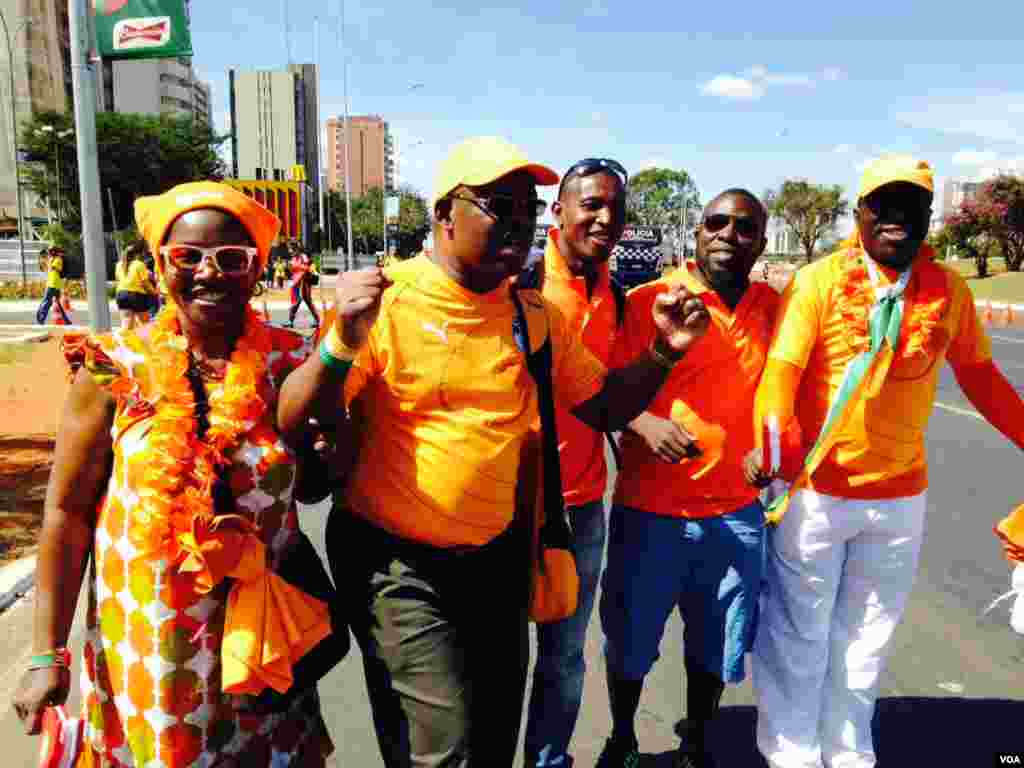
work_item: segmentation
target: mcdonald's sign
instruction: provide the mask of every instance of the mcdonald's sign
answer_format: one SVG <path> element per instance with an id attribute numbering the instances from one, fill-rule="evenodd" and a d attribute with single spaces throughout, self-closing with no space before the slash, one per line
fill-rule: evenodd
<path id="1" fill-rule="evenodd" d="M 306 185 L 300 181 L 283 181 L 236 179 L 224 179 L 224 183 L 251 197 L 277 215 L 282 223 L 281 236 L 291 239 L 303 240 L 303 189 Z"/>

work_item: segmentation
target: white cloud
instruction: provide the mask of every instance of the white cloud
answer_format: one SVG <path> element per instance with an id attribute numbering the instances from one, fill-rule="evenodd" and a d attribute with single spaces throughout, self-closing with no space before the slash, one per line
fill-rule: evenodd
<path id="1" fill-rule="evenodd" d="M 748 79 L 729 75 L 718 75 L 701 87 L 701 91 L 706 95 L 711 95 L 730 100 L 758 100 L 764 95 L 765 90 L 763 86 Z"/>
<path id="2" fill-rule="evenodd" d="M 820 80 L 837 80 L 842 73 L 836 68 L 827 68 L 821 76 L 802 73 L 773 73 L 764 64 L 749 67 L 739 75 L 729 74 L 720 74 L 701 86 L 702 93 L 732 100 L 756 100 L 762 98 L 770 87 L 791 87 L 814 88 Z"/>
<path id="3" fill-rule="evenodd" d="M 810 87 L 814 85 L 814 82 L 810 76 L 802 74 L 769 74 L 764 77 L 764 82 L 769 85 L 795 86 Z"/>
<path id="4" fill-rule="evenodd" d="M 997 158 L 997 154 L 989 150 L 981 151 L 974 149 L 962 149 L 953 155 L 952 160 L 952 165 L 963 166 L 975 166 L 988 165 L 994 163 Z"/>
<path id="5" fill-rule="evenodd" d="M 822 80 L 829 82 L 834 82 L 844 78 L 846 74 L 841 68 L 834 66 L 824 67 L 822 74 Z"/>
<path id="6" fill-rule="evenodd" d="M 856 148 L 852 145 L 847 143 L 837 144 L 833 151 L 838 154 L 848 154 L 852 153 Z"/>
<path id="7" fill-rule="evenodd" d="M 956 94 L 943 98 L 935 98 L 915 108 L 897 113 L 896 119 L 915 128 L 937 131 L 951 134 L 968 135 L 989 141 L 1008 142 L 1024 146 L 1024 92 L 980 91 L 968 94 Z"/>

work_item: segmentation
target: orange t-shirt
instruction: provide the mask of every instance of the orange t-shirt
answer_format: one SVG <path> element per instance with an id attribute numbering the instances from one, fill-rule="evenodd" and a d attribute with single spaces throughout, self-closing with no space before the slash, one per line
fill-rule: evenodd
<path id="1" fill-rule="evenodd" d="M 536 388 L 512 333 L 516 312 L 507 282 L 488 294 L 475 294 L 458 285 L 430 260 L 421 255 L 385 270 L 394 284 L 386 289 L 380 315 L 346 379 L 345 403 L 357 412 L 360 438 L 359 453 L 346 494 L 351 511 L 401 537 L 441 547 L 485 544 L 503 531 L 513 519 L 521 449 L 528 433 L 539 422 Z M 549 331 L 552 345 L 552 379 L 556 398 L 573 406 L 596 395 L 604 384 L 605 368 L 571 332 L 563 315 L 534 291 L 521 291 L 532 345 L 538 349 Z"/>
<path id="2" fill-rule="evenodd" d="M 755 501 L 759 492 L 745 482 L 742 461 L 754 446 L 753 419 L 754 394 L 763 369 L 779 303 L 779 294 L 765 283 L 752 282 L 734 311 L 692 273 L 696 266 L 691 263 L 670 276 L 635 288 L 629 293 L 624 327 L 617 340 L 612 367 L 627 364 L 644 352 L 657 334 L 651 312 L 656 296 L 678 281 L 703 299 L 712 319 L 707 332 L 674 368 L 646 410 L 655 417 L 680 419 L 691 432 L 693 422 L 707 427 L 709 443 L 712 430 L 724 436 L 721 459 L 705 471 L 698 471 L 699 461 L 686 459 L 675 465 L 659 459 L 639 436 L 626 430 L 621 441 L 622 468 L 618 475 L 615 503 L 668 517 L 703 518 L 734 511 Z"/>
<path id="3" fill-rule="evenodd" d="M 572 274 L 557 247 L 554 227 L 549 234 L 544 258 L 545 268 L 543 295 L 552 304 L 558 307 L 567 320 L 570 330 L 581 337 L 583 345 L 607 367 L 610 360 L 617 329 L 617 314 L 614 296 L 611 291 L 608 264 L 598 265 L 598 275 L 592 294 L 588 295 L 586 278 Z M 567 505 L 576 506 L 603 499 L 607 484 L 607 469 L 605 461 L 604 435 L 579 420 L 562 403 L 557 403 L 556 416 L 564 497 Z"/>
<path id="4" fill-rule="evenodd" d="M 876 397 L 857 401 L 847 427 L 815 472 L 808 487 L 838 497 L 866 499 L 893 498 L 919 494 L 928 487 L 924 435 L 934 402 L 941 364 L 947 358 L 954 369 L 991 360 L 991 344 L 978 319 L 971 291 L 959 273 L 939 263 L 934 264 L 944 277 L 948 299 L 924 357 L 895 358 Z M 806 452 L 810 451 L 823 425 L 848 363 L 857 355 L 848 341 L 838 285 L 842 282 L 845 251 L 841 251 L 799 270 L 785 291 L 769 359 L 790 363 L 804 370 L 794 406 Z M 907 286 L 903 334 L 906 330 L 919 275 L 916 265 Z M 879 269 L 881 284 L 892 283 L 895 274 Z"/>

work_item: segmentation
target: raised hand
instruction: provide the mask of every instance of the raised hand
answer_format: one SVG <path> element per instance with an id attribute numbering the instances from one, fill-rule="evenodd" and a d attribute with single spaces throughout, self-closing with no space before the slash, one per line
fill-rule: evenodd
<path id="1" fill-rule="evenodd" d="M 390 284 L 382 269 L 375 266 L 341 273 L 338 278 L 335 289 L 338 329 L 342 339 L 346 345 L 354 349 L 359 349 L 364 344 L 379 313 L 383 292 Z"/>
<path id="2" fill-rule="evenodd" d="M 710 322 L 710 315 L 702 300 L 681 285 L 675 285 L 656 297 L 652 310 L 653 319 L 658 333 L 658 340 L 674 354 L 682 355 L 706 332 Z"/>

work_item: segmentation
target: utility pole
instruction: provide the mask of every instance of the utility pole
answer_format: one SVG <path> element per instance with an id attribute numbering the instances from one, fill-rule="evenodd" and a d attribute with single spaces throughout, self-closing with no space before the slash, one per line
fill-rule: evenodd
<path id="1" fill-rule="evenodd" d="M 10 107 L 12 130 L 12 145 L 16 188 L 17 226 L 22 282 L 22 289 L 27 286 L 27 274 L 24 245 L 24 220 L 23 203 L 20 180 L 20 162 L 18 152 L 15 81 L 14 66 L 14 53 L 11 43 L 11 39 L 5 15 L 0 10 L 0 24 L 2 24 L 5 39 L 8 61 L 10 96 Z M 15 31 L 15 38 L 22 27 L 30 23 L 28 18 Z"/>
<path id="2" fill-rule="evenodd" d="M 96 131 L 96 88 L 95 65 L 90 57 L 91 47 L 88 20 L 88 0 L 68 0 L 75 120 L 82 226 L 82 242 L 84 253 L 90 327 L 95 331 L 109 331 L 111 326 L 106 290 L 106 262 L 102 223 L 102 200 L 100 188 Z"/>
<path id="3" fill-rule="evenodd" d="M 340 0 L 341 13 L 340 40 L 343 53 L 344 114 L 345 170 L 345 191 L 347 242 L 347 259 L 354 268 L 355 265 L 353 245 L 351 203 L 350 142 L 350 127 L 348 89 L 348 53 L 345 44 L 345 0 Z"/>

